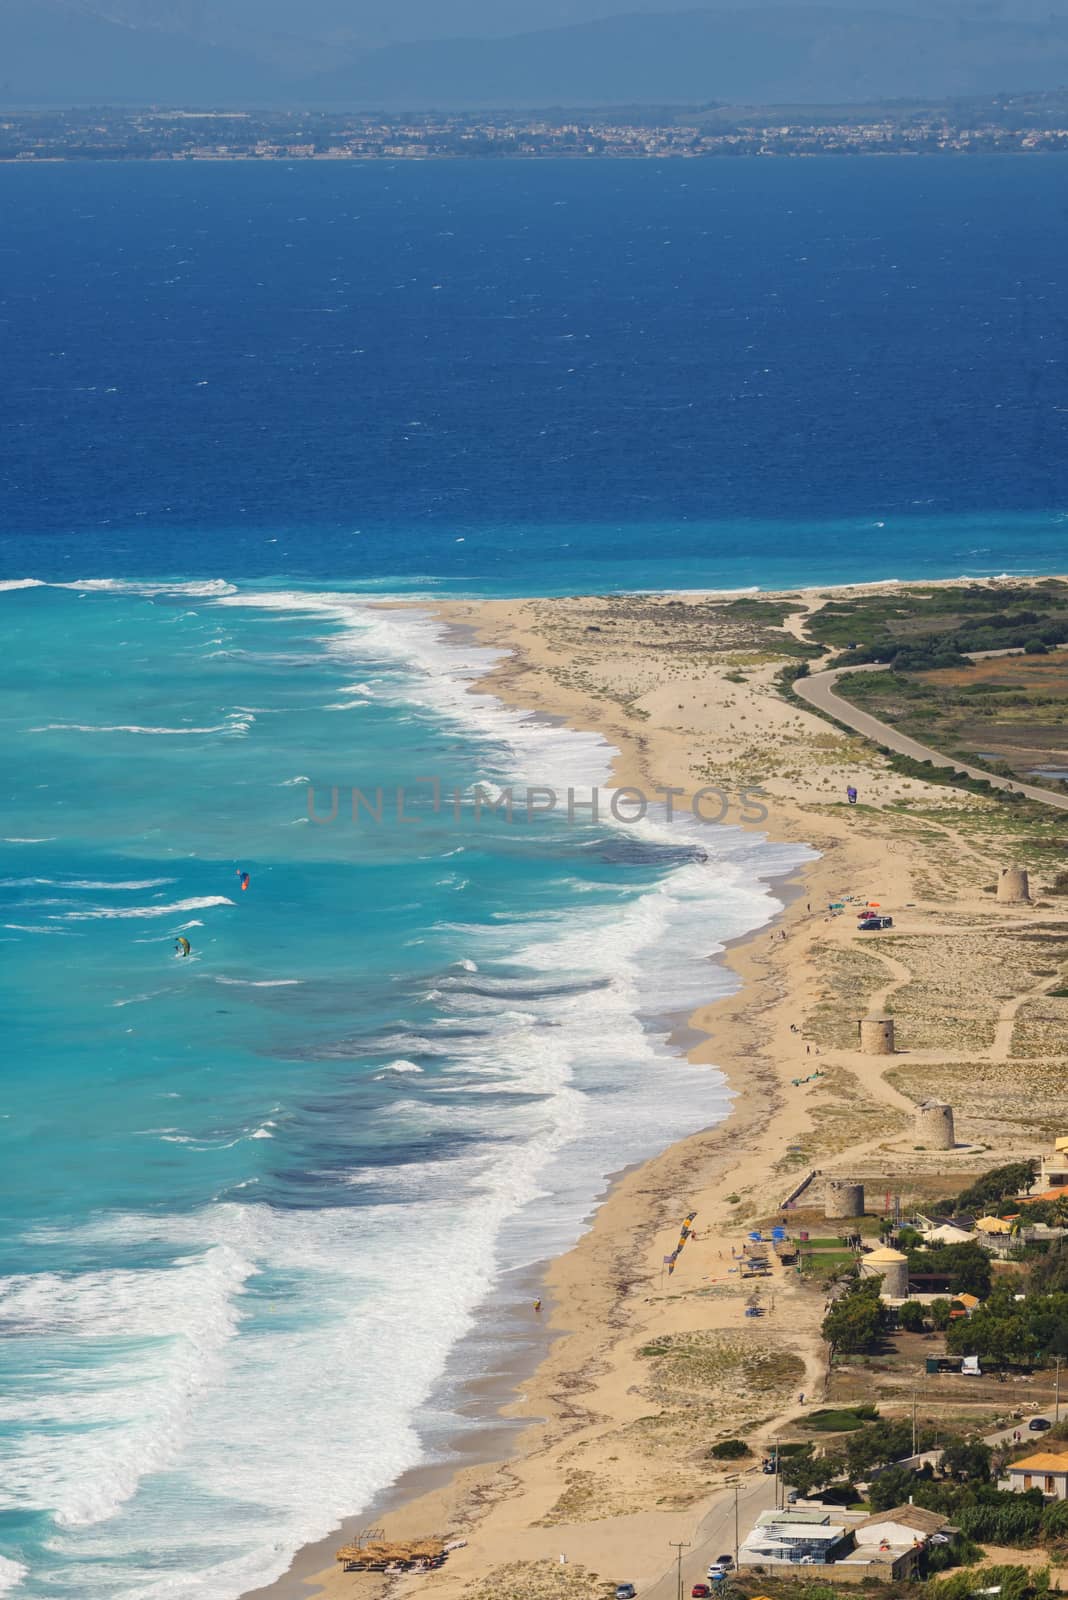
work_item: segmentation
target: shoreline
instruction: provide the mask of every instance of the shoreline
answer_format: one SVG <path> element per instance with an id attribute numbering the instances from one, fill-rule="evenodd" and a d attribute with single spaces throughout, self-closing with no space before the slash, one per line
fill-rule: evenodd
<path id="1" fill-rule="evenodd" d="M 438 1444 L 444 1455 L 422 1460 L 381 1492 L 366 1509 L 343 1520 L 334 1532 L 299 1549 L 287 1571 L 271 1583 L 243 1593 L 241 1600 L 304 1600 L 333 1595 L 334 1548 L 357 1535 L 360 1528 L 385 1519 L 393 1532 L 405 1537 L 415 1508 L 444 1506 L 466 1487 L 467 1477 L 498 1469 L 513 1454 L 524 1454 L 531 1444 L 524 1436 L 547 1426 L 547 1418 L 530 1415 L 525 1385 L 534 1380 L 558 1344 L 573 1337 L 576 1331 L 563 1325 L 568 1296 L 560 1293 L 560 1279 L 569 1280 L 563 1264 L 614 1231 L 613 1200 L 630 1185 L 655 1181 L 659 1164 L 672 1160 L 693 1141 L 701 1141 L 706 1151 L 757 1131 L 768 1101 L 760 1105 L 756 1085 L 713 1057 L 717 1011 L 733 1003 L 743 1012 L 751 1007 L 754 970 L 749 950 L 786 922 L 803 897 L 805 875 L 821 865 L 819 856 L 765 880 L 781 906 L 768 922 L 728 940 L 710 963 L 735 975 L 737 987 L 678 1016 L 671 1033 L 677 1053 L 692 1064 L 711 1065 L 722 1074 L 730 1105 L 722 1120 L 673 1142 L 640 1162 L 607 1175 L 603 1189 L 583 1222 L 582 1236 L 562 1256 L 548 1257 L 526 1271 L 534 1296 L 541 1296 L 547 1314 L 535 1339 L 528 1328 L 527 1352 L 511 1370 L 461 1382 L 453 1403 L 459 1412 L 472 1403 L 482 1408 L 471 1433 L 447 1433 Z M 504 650 L 489 671 L 469 686 L 554 727 L 575 727 L 565 710 L 546 704 L 533 707 L 512 681 L 525 670 L 522 656 Z M 448 636 L 479 645 L 495 644 L 477 619 L 456 615 L 459 608 L 478 610 L 479 601 L 385 602 L 384 607 L 424 611 L 445 623 Z M 513 1296 L 497 1291 L 478 1311 L 478 1325 L 468 1341 L 491 1343 L 494 1329 L 519 1330 L 522 1308 L 529 1308 L 531 1295 Z M 619 787 L 651 779 L 638 744 L 632 749 L 602 726 L 583 729 L 601 733 L 612 746 L 611 781 Z M 767 837 L 770 844 L 807 841 L 777 837 L 762 825 L 731 820 L 725 824 Z M 755 592 L 748 589 L 714 592 L 728 599 Z M 448 1387 L 452 1359 L 437 1388 Z M 363 1579 L 358 1593 L 375 1593 Z M 672 597 L 703 593 L 671 590 Z M 510 1442 L 511 1452 L 498 1448 Z"/>
<path id="2" fill-rule="evenodd" d="M 775 1262 L 760 1332 L 743 1322 L 745 1291 L 725 1263 L 749 1225 L 776 1212 L 808 1168 L 852 1172 L 883 1159 L 917 1103 L 886 1077 L 894 1058 L 863 1059 L 854 1046 L 829 1052 L 817 1075 L 828 1082 L 807 1089 L 808 1017 L 820 1001 L 823 957 L 850 958 L 849 925 L 824 916 L 822 904 L 855 887 L 896 910 L 930 898 L 925 850 L 887 809 L 925 802 L 927 785 L 897 778 L 874 751 L 776 694 L 773 665 L 738 674 L 731 654 L 691 662 L 684 651 L 649 665 L 649 629 L 676 625 L 682 591 L 670 595 L 417 604 L 448 626 L 503 654 L 471 688 L 528 714 L 599 735 L 613 748 L 611 781 L 620 786 L 683 784 L 688 796 L 704 781 L 738 787 L 739 763 L 760 746 L 782 745 L 762 784 L 771 815 L 745 830 L 821 852 L 771 882 L 784 907 L 771 921 L 729 943 L 714 959 L 738 978 L 738 988 L 692 1010 L 678 1043 L 689 1062 L 721 1071 L 732 1103 L 720 1123 L 682 1138 L 610 1182 L 582 1238 L 544 1268 L 550 1346 L 526 1382 L 484 1417 L 484 1439 L 504 1432 L 512 1449 L 496 1459 L 461 1466 L 432 1484 L 415 1472 L 387 1492 L 386 1536 L 400 1538 L 445 1534 L 468 1542 L 430 1577 L 345 1576 L 332 1564 L 312 1573 L 303 1550 L 286 1576 L 255 1594 L 255 1600 L 338 1599 L 422 1593 L 482 1600 L 491 1577 L 551 1568 L 566 1552 L 570 1576 L 633 1581 L 658 1600 L 669 1538 L 690 1543 L 688 1582 L 703 1575 L 704 1543 L 726 1535 L 707 1533 L 729 1478 L 692 1447 L 691 1426 L 707 1441 L 735 1426 L 756 1450 L 798 1413 L 797 1394 L 820 1395 L 826 1362 L 818 1333 L 821 1301 Z M 702 1398 L 659 1392 L 660 1416 L 649 1417 L 648 1352 L 684 1339 L 709 1341 L 733 1352 L 758 1344 L 779 1374 L 772 1386 L 753 1393 L 744 1366 Z M 660 1266 L 684 1209 L 697 1204 L 697 1231 L 665 1292 Z M 967 1144 L 927 1174 L 974 1164 L 981 1147 Z M 866 804 L 853 811 L 840 798 L 859 771 Z M 825 587 L 786 591 L 801 615 Z M 513 1590 L 531 1596 L 596 1592 L 552 1586 Z M 940 792 L 939 803 L 966 812 L 978 802 Z M 958 895 L 959 862 L 940 886 Z M 839 589 L 901 588 L 897 579 Z M 841 1133 L 842 1101 L 857 1124 Z M 872 1005 L 903 979 L 884 989 L 866 988 Z M 758 745 L 742 723 L 759 722 Z"/>
<path id="3" fill-rule="evenodd" d="M 451 1392 L 451 1408 L 457 1416 L 472 1411 L 471 1431 L 445 1428 L 436 1439 L 432 1429 L 427 1436 L 430 1454 L 381 1491 L 364 1510 L 345 1518 L 333 1532 L 298 1549 L 287 1571 L 268 1584 L 243 1592 L 240 1600 L 310 1600 L 334 1594 L 328 1578 L 337 1571 L 333 1550 L 382 1520 L 403 1525 L 404 1538 L 414 1508 L 449 1503 L 468 1478 L 499 1467 L 512 1455 L 524 1452 L 524 1435 L 546 1425 L 546 1417 L 527 1415 L 527 1389 L 560 1341 L 569 1339 L 574 1330 L 559 1325 L 561 1304 L 553 1270 L 584 1247 L 596 1230 L 611 1230 L 611 1204 L 625 1184 L 653 1179 L 655 1166 L 693 1140 L 726 1142 L 758 1124 L 760 1112 L 754 1085 L 732 1081 L 730 1072 L 717 1062 L 707 1061 L 722 1075 L 730 1106 L 721 1120 L 671 1143 L 655 1153 L 605 1176 L 603 1188 L 582 1220 L 580 1237 L 563 1255 L 548 1256 L 521 1271 L 522 1291 L 500 1285 L 478 1309 L 476 1326 L 463 1345 L 497 1348 L 503 1340 L 516 1343 L 515 1360 L 484 1376 L 457 1380 L 453 1369 L 459 1350 L 453 1351 L 434 1393 Z M 695 1065 L 712 1042 L 713 1011 L 745 997 L 748 981 L 736 962 L 747 948 L 781 925 L 803 892 L 803 872 L 818 865 L 814 860 L 767 880 L 782 907 L 767 923 L 727 940 L 709 964 L 735 973 L 737 989 L 674 1017 L 669 1042 L 679 1055 Z M 541 1298 L 546 1315 L 531 1326 L 529 1312 L 533 1299 Z M 361 1586 L 360 1595 L 377 1592 Z"/>

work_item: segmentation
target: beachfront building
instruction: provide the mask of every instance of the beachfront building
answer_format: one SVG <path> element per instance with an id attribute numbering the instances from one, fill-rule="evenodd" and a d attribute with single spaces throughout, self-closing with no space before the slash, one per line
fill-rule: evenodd
<path id="1" fill-rule="evenodd" d="M 919 1574 L 922 1549 L 933 1533 L 953 1531 L 944 1516 L 907 1505 L 868 1518 L 846 1510 L 810 1505 L 763 1512 L 739 1548 L 739 1566 L 802 1566 L 821 1569 L 820 1576 L 857 1584 L 873 1576 L 883 1581 L 912 1579 Z"/>
<path id="2" fill-rule="evenodd" d="M 854 1527 L 854 1535 L 858 1546 L 869 1547 L 884 1544 L 903 1546 L 921 1546 L 934 1535 L 953 1531 L 947 1518 L 932 1510 L 908 1504 L 870 1515 Z"/>
<path id="3" fill-rule="evenodd" d="M 1013 1223 L 1009 1219 L 992 1216 L 985 1216 L 978 1219 L 975 1225 L 975 1237 L 980 1246 L 996 1255 L 1003 1256 L 1009 1254 L 1017 1242 L 1013 1233 Z"/>
<path id="4" fill-rule="evenodd" d="M 821 1508 L 801 1509 L 787 1508 L 781 1511 L 761 1513 L 756 1524 L 739 1547 L 739 1566 L 770 1565 L 825 1565 L 834 1562 L 850 1545 L 850 1537 L 845 1524 L 831 1521 L 831 1513 Z"/>
<path id="5" fill-rule="evenodd" d="M 1068 1454 L 1057 1454 L 1050 1452 L 1039 1452 L 1010 1463 L 1000 1486 L 1019 1493 L 1038 1487 L 1046 1498 L 1053 1500 L 1068 1500 Z"/>
<path id="6" fill-rule="evenodd" d="M 1031 1194 L 1045 1194 L 1049 1191 L 1068 1191 L 1068 1138 L 1057 1138 L 1054 1150 L 1041 1156 L 1039 1173 L 1032 1186 Z"/>
<path id="7" fill-rule="evenodd" d="M 957 1244 L 970 1242 L 974 1237 L 974 1224 L 971 1217 L 941 1218 L 920 1217 L 917 1219 L 918 1230 L 923 1234 L 925 1247 L 940 1244 Z"/>

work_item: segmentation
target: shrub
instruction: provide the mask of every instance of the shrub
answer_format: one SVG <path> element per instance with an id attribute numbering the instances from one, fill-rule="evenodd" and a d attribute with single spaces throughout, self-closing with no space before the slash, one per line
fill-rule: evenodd
<path id="1" fill-rule="evenodd" d="M 899 1313 L 899 1320 L 901 1328 L 908 1332 L 920 1333 L 924 1331 L 925 1325 L 924 1308 L 918 1301 L 908 1300 L 901 1307 Z"/>
<path id="2" fill-rule="evenodd" d="M 712 1459 L 726 1460 L 737 1459 L 751 1454 L 749 1446 L 742 1440 L 732 1438 L 720 1441 L 711 1447 L 707 1454 Z"/>
<path id="3" fill-rule="evenodd" d="M 980 1214 L 999 1205 L 1006 1197 L 1025 1192 L 1031 1186 L 1038 1164 L 1032 1160 L 1023 1160 L 992 1169 L 958 1195 L 954 1204 L 954 1210 L 958 1213 L 972 1211 Z"/>
<path id="4" fill-rule="evenodd" d="M 851 1431 L 862 1427 L 866 1423 L 876 1420 L 879 1414 L 876 1406 L 868 1403 L 849 1407 L 825 1408 L 808 1413 L 800 1422 L 800 1426 L 819 1432 L 840 1432 Z"/>
<path id="5" fill-rule="evenodd" d="M 1049 1592 L 1049 1569 L 1031 1569 L 1015 1565 L 996 1565 L 983 1568 L 980 1580 L 974 1571 L 962 1570 L 944 1579 L 932 1581 L 925 1585 L 922 1592 L 925 1600 L 969 1600 L 979 1586 L 999 1592 L 999 1600 L 1030 1600 L 1031 1596 L 1044 1595 Z"/>

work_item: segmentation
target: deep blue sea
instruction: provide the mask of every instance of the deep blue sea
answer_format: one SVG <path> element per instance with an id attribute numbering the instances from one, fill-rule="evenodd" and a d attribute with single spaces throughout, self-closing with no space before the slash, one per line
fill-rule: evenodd
<path id="1" fill-rule="evenodd" d="M 378 609 L 381 597 L 729 587 L 1066 568 L 1065 167 L 1053 159 L 963 161 L 0 167 L 0 958 L 5 986 L 0 1136 L 0 1587 L 25 1600 L 231 1600 L 284 1570 L 296 1548 L 362 1508 L 450 1431 L 480 1309 L 519 1295 L 526 1270 L 576 1237 L 610 1173 L 727 1112 L 720 1075 L 688 1066 L 669 1042 L 670 1020 L 728 988 L 716 952 L 776 914 L 776 888 L 805 853 L 733 827 L 493 811 L 509 785 L 604 786 L 612 753 L 600 739 L 511 712 L 471 687 L 493 658 L 419 611 Z M 385 791 L 382 821 L 350 808 L 351 787 Z"/>

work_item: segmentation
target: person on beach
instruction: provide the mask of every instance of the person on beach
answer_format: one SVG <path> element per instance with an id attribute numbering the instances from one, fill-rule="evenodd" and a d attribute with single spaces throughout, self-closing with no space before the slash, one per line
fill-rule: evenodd
<path id="1" fill-rule="evenodd" d="M 534 1301 L 533 1306 L 534 1312 L 540 1314 L 542 1307 L 542 1300 L 539 1298 Z"/>

